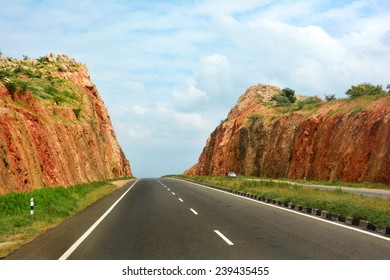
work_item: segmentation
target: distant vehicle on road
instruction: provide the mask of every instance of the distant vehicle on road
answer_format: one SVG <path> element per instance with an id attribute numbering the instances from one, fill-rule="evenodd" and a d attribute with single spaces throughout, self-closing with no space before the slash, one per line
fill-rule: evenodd
<path id="1" fill-rule="evenodd" d="M 230 172 L 226 175 L 231 178 L 235 178 L 237 176 L 235 172 Z"/>

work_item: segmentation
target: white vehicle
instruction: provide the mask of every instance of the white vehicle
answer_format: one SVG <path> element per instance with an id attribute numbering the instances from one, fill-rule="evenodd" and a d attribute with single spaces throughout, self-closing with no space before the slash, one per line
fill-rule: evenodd
<path id="1" fill-rule="evenodd" d="M 235 172 L 230 172 L 226 175 L 231 178 L 235 178 L 237 176 Z"/>

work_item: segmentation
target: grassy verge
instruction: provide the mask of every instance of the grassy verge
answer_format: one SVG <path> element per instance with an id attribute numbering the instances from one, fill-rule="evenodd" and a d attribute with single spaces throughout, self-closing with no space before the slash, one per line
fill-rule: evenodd
<path id="1" fill-rule="evenodd" d="M 293 182 L 303 184 L 323 185 L 330 186 L 343 187 L 358 188 L 377 189 L 390 190 L 390 186 L 388 185 L 381 184 L 377 183 L 371 183 L 367 182 L 361 183 L 352 183 L 348 182 L 332 181 L 331 182 L 325 181 L 308 180 L 298 179 L 296 180 L 292 179 L 281 178 L 277 180 Z"/>
<path id="2" fill-rule="evenodd" d="M 377 226 L 390 226 L 390 199 L 368 197 L 344 192 L 339 189 L 331 191 L 304 188 L 287 184 L 270 181 L 251 181 L 240 178 L 233 179 L 225 177 L 195 176 L 188 176 L 178 175 L 177 178 L 188 179 L 203 183 L 219 186 L 225 188 L 258 195 L 270 199 L 274 199 L 283 202 L 297 204 L 308 207 L 326 210 L 332 214 L 340 214 L 352 217 L 358 219 L 368 220 Z"/>
<path id="3" fill-rule="evenodd" d="M 24 193 L 12 193 L 0 196 L 0 258 L 5 256 L 22 245 L 48 229 L 54 226 L 69 217 L 82 210 L 89 205 L 118 188 L 116 185 L 112 184 L 112 180 L 82 184 L 69 187 L 46 187 L 28 192 Z M 30 216 L 30 198 L 33 197 L 35 202 L 34 215 Z"/>

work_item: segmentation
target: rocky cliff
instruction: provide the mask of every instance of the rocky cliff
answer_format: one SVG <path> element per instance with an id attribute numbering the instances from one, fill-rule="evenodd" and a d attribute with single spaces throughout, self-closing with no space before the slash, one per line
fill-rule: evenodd
<path id="1" fill-rule="evenodd" d="M 359 98 L 339 100 L 328 102 L 318 102 L 318 99 L 299 97 L 295 105 L 285 106 L 277 106 L 271 97 L 280 93 L 281 89 L 272 86 L 258 85 L 250 88 L 239 99 L 237 104 L 231 109 L 226 120 L 222 122 L 212 133 L 209 137 L 197 163 L 184 174 L 205 175 L 223 175 L 230 171 L 234 171 L 242 175 L 251 175 L 269 177 L 281 177 L 297 179 L 302 178 L 331 181 L 370 182 L 390 183 L 390 96 L 364 96 Z"/>
<path id="2" fill-rule="evenodd" d="M 118 143 L 107 111 L 95 85 L 92 83 L 85 65 L 80 64 L 64 55 L 55 56 L 51 54 L 36 60 L 26 58 L 22 61 L 0 56 L 0 194 L 11 192 L 20 192 L 44 186 L 66 186 L 79 183 L 132 175 L 129 163 L 121 149 Z"/>

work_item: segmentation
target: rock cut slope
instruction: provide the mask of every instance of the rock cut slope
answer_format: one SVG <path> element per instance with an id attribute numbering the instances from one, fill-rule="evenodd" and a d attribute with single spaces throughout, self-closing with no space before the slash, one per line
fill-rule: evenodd
<path id="1" fill-rule="evenodd" d="M 369 182 L 390 183 L 390 96 L 364 96 L 359 98 L 346 100 L 338 100 L 304 105 L 306 99 L 300 96 L 301 106 L 297 105 L 283 107 L 275 105 L 271 98 L 282 91 L 277 87 L 265 85 L 258 85 L 249 88 L 239 99 L 237 104 L 231 109 L 226 120 L 221 123 L 210 135 L 197 163 L 184 174 L 203 175 L 223 175 L 230 171 L 234 171 L 239 174 L 260 176 L 277 178 L 282 177 L 296 179 L 304 178 L 330 181 Z"/>
<path id="2" fill-rule="evenodd" d="M 0 57 L 0 194 L 25 191 L 44 186 L 66 186 L 80 183 L 132 175 L 130 165 L 117 141 L 110 118 L 96 87 L 92 82 L 85 65 L 80 64 L 64 55 L 55 56 L 51 54 L 36 60 L 27 59 L 22 60 Z"/>

